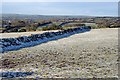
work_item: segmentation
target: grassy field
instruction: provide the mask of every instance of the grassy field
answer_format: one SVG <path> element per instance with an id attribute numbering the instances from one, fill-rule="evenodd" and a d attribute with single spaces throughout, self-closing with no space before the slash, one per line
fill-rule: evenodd
<path id="1" fill-rule="evenodd" d="M 33 47 L 25 48 L 20 50 L 7 52 L 4 54 L 0 54 L 0 56 L 2 56 L 3 65 L 1 65 L 1 70 L 4 72 L 9 71 L 18 72 L 16 71 L 23 72 L 35 72 L 31 75 L 25 77 L 32 78 L 38 77 L 43 78 L 52 77 L 57 78 L 55 77 L 63 78 L 67 77 L 66 78 L 70 77 L 75 78 L 88 78 L 95 77 L 99 78 L 118 77 L 118 61 L 117 63 L 118 55 L 118 29 L 116 28 L 109 29 L 105 28 L 107 29 L 94 29 L 88 32 L 76 34 L 69 37 L 60 39 L 58 40 L 52 41 L 38 45 Z"/>
<path id="2" fill-rule="evenodd" d="M 41 34 L 47 32 L 55 32 L 59 30 L 51 30 L 49 31 L 37 31 L 25 32 L 17 32 L 5 33 L 0 33 L 2 39 L 3 38 L 14 38 L 22 36 L 30 36 L 32 34 Z"/>

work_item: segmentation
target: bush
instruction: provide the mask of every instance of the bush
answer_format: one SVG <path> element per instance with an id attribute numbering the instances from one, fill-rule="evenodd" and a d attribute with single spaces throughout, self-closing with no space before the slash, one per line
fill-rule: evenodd
<path id="1" fill-rule="evenodd" d="M 42 29 L 43 31 L 50 30 L 49 27 L 43 27 Z"/>
<path id="2" fill-rule="evenodd" d="M 19 30 L 17 31 L 19 32 L 26 32 L 26 29 L 21 29 Z"/>
<path id="3" fill-rule="evenodd" d="M 32 27 L 31 28 L 32 31 L 36 31 L 37 27 L 34 26 Z"/>
<path id="4" fill-rule="evenodd" d="M 47 26 L 42 28 L 43 31 L 50 30 L 55 30 L 62 29 L 62 28 L 57 26 L 56 24 L 51 24 L 53 25 Z"/>
<path id="5" fill-rule="evenodd" d="M 63 26 L 65 27 L 76 27 L 85 26 L 85 24 L 78 23 L 76 24 L 67 24 Z"/>
<path id="6" fill-rule="evenodd" d="M 36 31 L 42 31 L 42 28 L 37 28 Z"/>
<path id="7" fill-rule="evenodd" d="M 11 30 L 9 31 L 11 32 L 18 32 L 18 29 L 13 29 Z"/>

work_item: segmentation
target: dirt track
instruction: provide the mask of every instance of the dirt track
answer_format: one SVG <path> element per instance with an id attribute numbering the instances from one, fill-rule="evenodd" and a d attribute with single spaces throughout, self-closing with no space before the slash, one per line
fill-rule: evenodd
<path id="1" fill-rule="evenodd" d="M 35 46 L 34 47 L 26 48 L 20 50 L 7 52 L 6 54 L 0 54 L 3 58 L 1 59 L 6 59 L 8 60 L 10 64 L 9 65 L 10 68 L 5 68 L 7 64 L 1 67 L 4 67 L 3 71 L 11 71 L 30 72 L 34 71 L 33 72 L 35 73 L 30 76 L 25 76 L 28 77 L 71 77 L 75 78 L 98 77 L 106 78 L 104 77 L 119 77 L 117 76 L 118 72 L 118 66 L 117 62 L 118 56 L 118 48 L 117 50 L 118 42 L 118 29 L 95 29 L 88 32 L 82 33 L 73 35 L 69 37 L 60 39 L 55 41 L 52 41 Z"/>

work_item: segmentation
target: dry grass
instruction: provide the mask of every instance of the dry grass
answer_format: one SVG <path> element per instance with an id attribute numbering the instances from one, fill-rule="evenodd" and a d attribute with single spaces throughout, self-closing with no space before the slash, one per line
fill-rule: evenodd
<path id="1" fill-rule="evenodd" d="M 3 61 L 7 61 L 2 67 L 4 68 L 3 71 L 24 71 L 29 72 L 33 71 L 35 73 L 32 75 L 27 77 L 30 77 L 55 77 L 72 77 L 76 78 L 95 77 L 117 77 L 118 71 L 118 66 L 117 62 L 118 56 L 118 48 L 117 50 L 118 42 L 118 38 L 117 33 L 118 35 L 117 29 L 97 29 L 93 30 L 89 31 L 91 32 L 82 33 L 73 35 L 67 38 L 60 39 L 55 41 L 51 41 L 46 43 L 40 44 L 40 45 L 15 51 L 11 51 L 4 54 L 1 54 Z M 9 68 L 5 66 L 10 65 L 11 65 Z"/>

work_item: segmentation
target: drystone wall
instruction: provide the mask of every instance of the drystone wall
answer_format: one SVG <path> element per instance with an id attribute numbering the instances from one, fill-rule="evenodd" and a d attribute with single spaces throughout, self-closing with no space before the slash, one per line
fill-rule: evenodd
<path id="1" fill-rule="evenodd" d="M 62 35 L 64 38 L 64 35 L 72 35 L 70 34 L 75 33 L 79 31 L 79 32 L 83 32 L 87 31 L 91 29 L 91 27 L 85 26 L 81 27 L 75 28 L 64 30 L 63 30 L 56 32 L 46 32 L 42 34 L 34 34 L 30 36 L 23 36 L 16 38 L 4 38 L 0 39 L 0 43 L 1 49 L 0 50 L 1 52 L 13 50 L 21 48 L 26 47 L 32 46 L 46 41 L 52 40 L 58 38 L 60 38 Z"/>

